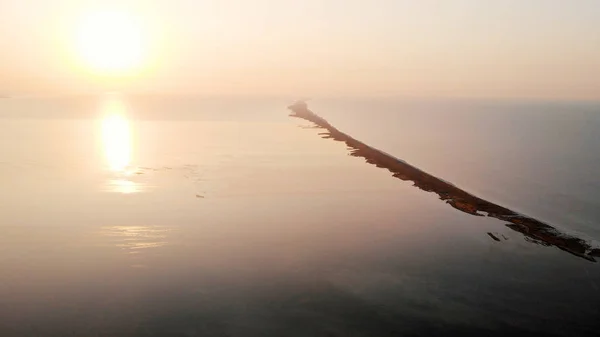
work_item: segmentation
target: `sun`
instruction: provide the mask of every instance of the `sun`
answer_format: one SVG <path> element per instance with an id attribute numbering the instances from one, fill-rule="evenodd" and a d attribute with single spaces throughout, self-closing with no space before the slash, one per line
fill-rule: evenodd
<path id="1" fill-rule="evenodd" d="M 142 66 L 143 50 L 142 28 L 137 19 L 130 13 L 118 11 L 96 11 L 83 16 L 77 30 L 77 49 L 82 62 L 88 70 L 102 74 L 121 74 L 133 71 Z"/>

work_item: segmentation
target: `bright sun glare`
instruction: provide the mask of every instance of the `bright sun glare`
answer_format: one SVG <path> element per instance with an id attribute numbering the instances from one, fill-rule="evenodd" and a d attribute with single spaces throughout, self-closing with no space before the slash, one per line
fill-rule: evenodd
<path id="1" fill-rule="evenodd" d="M 112 171 L 120 172 L 125 170 L 131 162 L 131 150 L 132 148 L 130 126 L 125 116 L 123 104 L 117 100 L 110 100 L 106 105 L 105 110 L 106 116 L 102 122 L 102 133 L 104 149 L 108 162 L 109 166 Z"/>
<path id="2" fill-rule="evenodd" d="M 141 65 L 143 54 L 143 43 L 141 26 L 134 16 L 126 12 L 114 11 L 97 11 L 83 16 L 77 31 L 77 48 L 82 60 L 90 70 L 104 74 L 130 72 Z"/>
<path id="3" fill-rule="evenodd" d="M 103 110 L 104 117 L 102 120 L 102 141 L 109 170 L 114 174 L 108 185 L 110 191 L 124 194 L 137 193 L 142 191 L 140 185 L 127 177 L 131 174 L 129 169 L 132 159 L 132 132 L 127 117 L 127 109 L 121 100 L 117 98 L 110 98 L 104 103 Z"/>

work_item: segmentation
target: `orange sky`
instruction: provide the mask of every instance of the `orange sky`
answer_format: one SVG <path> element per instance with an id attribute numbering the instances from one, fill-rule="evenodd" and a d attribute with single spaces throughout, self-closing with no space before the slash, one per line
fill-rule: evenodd
<path id="1" fill-rule="evenodd" d="M 379 0 L 370 2 L 355 0 L 306 0 L 301 2 L 288 0 L 154 1 L 76 1 L 72 0 L 38 1 L 0 0 L 0 94 L 84 93 L 111 90 L 142 92 L 239 95 L 366 96 L 507 97 L 600 100 L 600 35 L 597 30 L 600 19 L 600 2 L 593 0 L 565 1 L 556 0 L 496 1 L 456 0 L 439 1 Z M 131 14 L 140 20 L 147 47 L 144 51 L 144 69 L 124 77 L 92 72 L 78 58 L 75 42 L 79 23 L 86 12 L 107 9 Z"/>

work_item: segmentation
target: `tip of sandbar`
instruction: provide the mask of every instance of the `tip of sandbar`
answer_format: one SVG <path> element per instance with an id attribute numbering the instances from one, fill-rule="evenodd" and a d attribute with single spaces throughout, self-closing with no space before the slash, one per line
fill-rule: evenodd
<path id="1" fill-rule="evenodd" d="M 288 106 L 288 109 L 293 110 L 307 110 L 308 108 L 306 101 L 302 100 L 298 100 L 292 104 Z"/>

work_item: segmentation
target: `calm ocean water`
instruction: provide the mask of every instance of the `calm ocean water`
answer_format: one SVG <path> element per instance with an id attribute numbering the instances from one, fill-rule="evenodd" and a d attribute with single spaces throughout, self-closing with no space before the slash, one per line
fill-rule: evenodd
<path id="1" fill-rule="evenodd" d="M 595 336 L 600 326 L 600 267 L 552 247 L 534 244 L 494 219 L 474 217 L 454 210 L 428 194 L 348 155 L 344 145 L 319 138 L 317 130 L 303 128 L 305 122 L 287 117 L 286 100 L 233 100 L 113 96 L 100 98 L 6 99 L 0 103 L 0 336 L 297 336 L 500 335 Z M 600 240 L 600 151 L 600 107 L 592 104 L 324 100 L 310 102 L 312 109 L 351 135 L 476 194 L 592 240 Z M 490 239 L 487 231 L 506 238 L 499 243 Z"/>
<path id="2" fill-rule="evenodd" d="M 349 101 L 314 102 L 312 108 L 339 128 L 370 145 L 394 155 L 424 170 L 453 183 L 479 196 L 545 221 L 557 227 L 594 240 L 600 240 L 600 122 L 600 103 L 502 102 L 470 101 Z"/>

